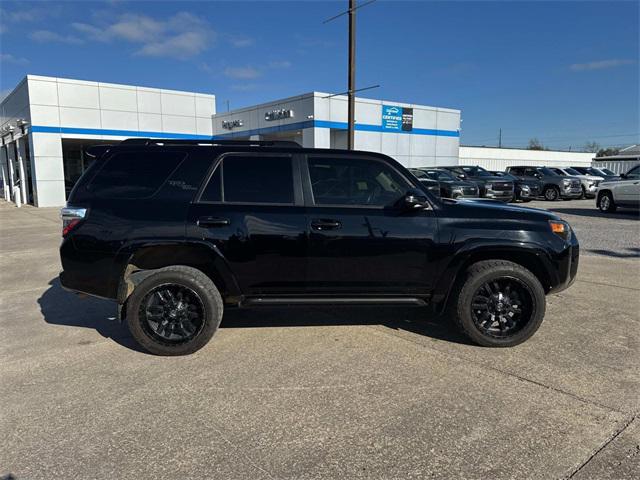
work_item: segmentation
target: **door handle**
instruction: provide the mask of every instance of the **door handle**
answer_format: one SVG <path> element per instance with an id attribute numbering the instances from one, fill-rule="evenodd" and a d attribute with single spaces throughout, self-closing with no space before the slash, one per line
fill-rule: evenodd
<path id="1" fill-rule="evenodd" d="M 311 227 L 316 230 L 332 230 L 341 228 L 341 222 L 336 220 L 328 219 L 318 219 L 316 220 L 312 220 Z"/>
<path id="2" fill-rule="evenodd" d="M 226 218 L 208 216 L 204 216 L 197 219 L 197 225 L 204 228 L 211 228 L 222 227 L 230 225 L 230 220 Z"/>

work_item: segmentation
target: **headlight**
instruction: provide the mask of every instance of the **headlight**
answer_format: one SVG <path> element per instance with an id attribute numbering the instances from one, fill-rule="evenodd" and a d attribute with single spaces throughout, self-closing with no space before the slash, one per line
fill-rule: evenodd
<path id="1" fill-rule="evenodd" d="M 549 220 L 549 224 L 552 232 L 565 240 L 569 239 L 570 227 L 567 222 L 555 220 Z"/>
<path id="2" fill-rule="evenodd" d="M 565 186 L 569 186 L 571 183 L 571 181 L 567 179 L 563 179 L 563 183 Z"/>
<path id="3" fill-rule="evenodd" d="M 489 183 L 486 183 L 485 186 L 486 189 L 493 189 L 493 184 Z"/>
<path id="4" fill-rule="evenodd" d="M 527 185 L 521 185 L 521 190 L 527 192 L 531 191 L 530 190 L 530 187 Z"/>

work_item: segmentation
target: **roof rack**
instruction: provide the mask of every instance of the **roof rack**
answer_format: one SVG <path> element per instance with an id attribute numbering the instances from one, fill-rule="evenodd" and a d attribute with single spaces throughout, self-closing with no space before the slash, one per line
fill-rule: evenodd
<path id="1" fill-rule="evenodd" d="M 217 140 L 213 139 L 209 140 L 183 139 L 161 139 L 139 138 L 129 138 L 120 142 L 121 145 L 140 145 L 144 146 L 153 145 L 190 145 L 213 146 L 250 146 L 273 147 L 302 148 L 299 144 L 293 141 L 271 141 L 237 140 Z"/>

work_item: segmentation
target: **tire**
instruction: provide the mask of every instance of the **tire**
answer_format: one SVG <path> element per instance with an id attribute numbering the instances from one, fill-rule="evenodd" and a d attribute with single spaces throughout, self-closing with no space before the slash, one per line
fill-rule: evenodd
<path id="1" fill-rule="evenodd" d="M 560 197 L 560 192 L 557 186 L 548 186 L 544 188 L 543 195 L 545 199 L 546 200 L 551 201 L 555 201 L 559 199 Z"/>
<path id="2" fill-rule="evenodd" d="M 612 213 L 616 211 L 617 207 L 614 200 L 611 191 L 604 191 L 599 194 L 598 198 L 597 203 L 598 208 L 603 212 Z"/>
<path id="3" fill-rule="evenodd" d="M 478 262 L 470 266 L 461 282 L 456 287 L 457 292 L 452 299 L 450 310 L 458 327 L 472 342 L 485 347 L 511 347 L 526 341 L 537 331 L 543 320 L 546 306 L 545 292 L 540 282 L 534 274 L 520 265 L 506 260 L 489 260 Z M 490 313 L 483 322 L 483 318 L 490 310 L 484 308 L 481 297 L 488 297 L 487 307 L 491 304 L 503 312 L 512 312 L 496 314 L 497 320 L 493 320 Z M 502 293 L 506 292 L 506 296 L 488 295 L 486 285 L 493 291 L 501 289 Z M 499 289 L 495 288 L 492 283 L 498 285 Z M 512 286 L 506 290 L 504 286 Z"/>
<path id="4" fill-rule="evenodd" d="M 187 355 L 195 352 L 208 343 L 220 325 L 223 312 L 223 302 L 220 293 L 209 277 L 199 270 L 184 266 L 171 266 L 154 271 L 138 284 L 127 301 L 127 323 L 132 336 L 143 348 L 153 354 L 166 356 Z"/>

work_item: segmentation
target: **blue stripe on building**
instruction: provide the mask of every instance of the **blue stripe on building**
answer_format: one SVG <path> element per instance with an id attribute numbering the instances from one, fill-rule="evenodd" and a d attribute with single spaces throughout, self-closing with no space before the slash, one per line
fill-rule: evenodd
<path id="1" fill-rule="evenodd" d="M 89 135 L 116 136 L 131 137 L 153 137 L 158 138 L 181 139 L 210 140 L 216 138 L 226 138 L 243 137 L 311 128 L 327 128 L 341 130 L 347 130 L 347 122 L 336 122 L 320 120 L 310 120 L 301 122 L 227 133 L 214 136 L 178 133 L 145 131 L 141 131 L 106 129 L 94 129 L 71 127 L 57 127 L 33 125 L 30 129 L 33 133 L 74 134 Z M 460 137 L 460 131 L 415 128 L 411 131 L 403 131 L 391 132 L 385 131 L 381 125 L 355 124 L 355 131 L 362 131 L 407 134 L 454 137 Z"/>

